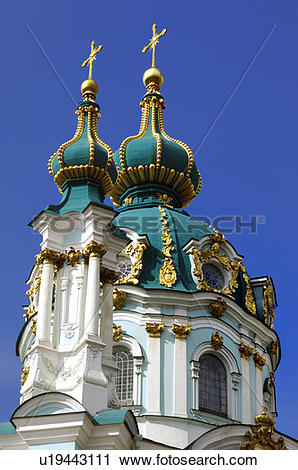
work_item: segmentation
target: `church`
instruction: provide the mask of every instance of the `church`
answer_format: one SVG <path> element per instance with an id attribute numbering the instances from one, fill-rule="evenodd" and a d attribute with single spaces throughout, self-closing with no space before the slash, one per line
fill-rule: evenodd
<path id="1" fill-rule="evenodd" d="M 188 144 L 167 135 L 164 119 L 165 100 L 160 91 L 164 81 L 162 73 L 155 65 L 156 45 L 166 32 L 165 28 L 158 34 L 154 23 L 152 39 L 142 52 L 152 51 L 152 65 L 143 75 L 145 90 L 140 102 L 141 114 L 139 132 L 125 139 L 115 153 L 99 134 L 97 124 L 100 108 L 96 101 L 98 86 L 93 77 L 93 63 L 102 47 L 92 42 L 90 55 L 81 65 L 89 67 L 89 77 L 81 85 L 82 99 L 77 108 L 77 127 L 73 137 L 61 145 L 49 160 L 48 169 L 61 195 L 61 202 L 47 206 L 29 224 L 41 235 L 40 252 L 32 256 L 32 267 L 28 280 L 28 303 L 24 308 L 24 325 L 17 338 L 16 351 L 23 366 L 21 379 L 20 406 L 13 412 L 9 422 L 0 423 L 0 449 L 66 449 L 164 450 L 168 449 L 211 450 L 298 449 L 297 440 L 279 432 L 274 426 L 277 414 L 274 375 L 280 360 L 280 342 L 274 327 L 276 300 L 274 284 L 270 276 L 251 277 L 246 270 L 244 259 L 218 230 L 189 215 L 186 209 L 200 191 L 203 182 Z M 104 203 L 107 196 L 111 198 L 113 206 Z"/>

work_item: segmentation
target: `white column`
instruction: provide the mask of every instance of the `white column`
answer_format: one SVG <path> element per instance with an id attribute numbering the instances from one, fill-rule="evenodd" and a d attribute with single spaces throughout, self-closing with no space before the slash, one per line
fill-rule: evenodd
<path id="1" fill-rule="evenodd" d="M 86 298 L 85 311 L 84 332 L 85 336 L 90 336 L 98 340 L 99 314 L 100 292 L 100 269 L 101 257 L 106 251 L 106 247 L 96 242 L 92 241 L 83 249 L 83 257 L 88 263 L 88 276 Z"/>
<path id="2" fill-rule="evenodd" d="M 50 343 L 50 328 L 52 305 L 53 281 L 54 266 L 47 261 L 45 261 L 42 268 L 41 280 L 38 307 L 37 324 L 36 339 L 41 342 Z"/>
<path id="3" fill-rule="evenodd" d="M 147 414 L 160 415 L 161 413 L 161 355 L 160 336 L 164 328 L 164 324 L 150 323 L 146 323 L 146 329 L 149 334 L 148 343 L 148 358 L 147 389 L 146 412 Z"/>
<path id="4" fill-rule="evenodd" d="M 232 388 L 231 399 L 231 404 L 230 415 L 231 419 L 236 420 L 238 419 L 238 394 L 239 382 L 241 374 L 237 372 L 232 372 L 231 375 Z"/>
<path id="5" fill-rule="evenodd" d="M 57 271 L 56 285 L 55 302 L 54 311 L 54 315 L 53 336 L 53 348 L 57 348 L 59 341 L 60 332 L 61 324 L 61 287 L 62 273 L 62 269 L 61 269 Z"/>
<path id="6" fill-rule="evenodd" d="M 103 355 L 110 358 L 112 357 L 113 335 L 113 283 L 116 278 L 113 271 L 104 268 L 101 276 L 103 284 L 103 291 L 101 307 L 100 334 L 100 341 L 105 344 Z"/>
<path id="7" fill-rule="evenodd" d="M 192 401 L 192 407 L 195 411 L 199 409 L 199 362 L 194 360 L 189 364 L 191 365 L 192 383 L 192 392 L 193 396 Z"/>
<path id="8" fill-rule="evenodd" d="M 82 285 L 80 301 L 79 308 L 79 339 L 80 337 L 81 339 L 84 334 L 84 320 L 85 312 L 86 296 L 88 277 L 88 265 L 85 263 L 83 263 L 83 274 Z"/>
<path id="9" fill-rule="evenodd" d="M 175 338 L 174 361 L 174 384 L 173 415 L 179 417 L 187 417 L 187 372 L 186 367 L 187 359 L 186 348 L 187 342 L 186 338 L 180 338 L 176 336 Z"/>
<path id="10" fill-rule="evenodd" d="M 263 389 L 262 372 L 262 368 L 260 368 L 257 366 L 255 367 L 256 377 L 256 414 L 260 414 L 263 410 L 263 404 L 264 406 L 263 399 Z"/>
<path id="11" fill-rule="evenodd" d="M 250 385 L 249 364 L 249 360 L 248 360 L 243 357 L 241 357 L 241 361 L 242 383 L 242 422 L 243 424 L 247 424 L 251 423 L 251 417 L 250 396 Z"/>
<path id="12" fill-rule="evenodd" d="M 143 357 L 134 357 L 134 405 L 141 405 L 142 401 L 142 375 Z"/>

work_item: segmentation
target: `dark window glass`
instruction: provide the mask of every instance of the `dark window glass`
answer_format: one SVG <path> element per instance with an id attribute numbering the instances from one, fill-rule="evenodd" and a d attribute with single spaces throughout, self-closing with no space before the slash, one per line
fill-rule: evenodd
<path id="1" fill-rule="evenodd" d="M 227 415 L 227 380 L 225 367 L 217 357 L 211 354 L 206 354 L 201 357 L 199 362 L 200 366 L 199 373 L 199 409 L 206 411 Z"/>

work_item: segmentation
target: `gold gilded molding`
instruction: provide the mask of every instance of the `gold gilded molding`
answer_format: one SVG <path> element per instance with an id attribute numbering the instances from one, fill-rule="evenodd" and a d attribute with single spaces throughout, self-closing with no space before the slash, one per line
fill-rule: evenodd
<path id="1" fill-rule="evenodd" d="M 83 258 L 85 263 L 88 263 L 89 259 L 93 257 L 102 258 L 102 256 L 106 253 L 107 249 L 107 247 L 103 244 L 93 241 L 89 242 L 83 250 L 82 253 Z"/>
<path id="2" fill-rule="evenodd" d="M 241 342 L 239 346 L 239 350 L 242 358 L 243 358 L 249 361 L 251 356 L 253 353 L 254 349 L 245 344 L 246 343 Z"/>
<path id="3" fill-rule="evenodd" d="M 129 204 L 131 204 L 133 199 L 132 197 L 128 197 L 124 200 L 123 205 L 123 206 Z"/>
<path id="4" fill-rule="evenodd" d="M 80 250 L 76 250 L 72 247 L 70 247 L 70 249 L 66 252 L 66 256 L 65 261 L 67 265 L 71 265 L 73 267 L 80 262 L 81 254 Z"/>
<path id="5" fill-rule="evenodd" d="M 158 199 L 166 205 L 170 207 L 174 207 L 170 204 L 173 199 L 173 198 L 168 195 L 164 193 L 163 194 L 159 193 L 157 193 L 157 195 Z"/>
<path id="6" fill-rule="evenodd" d="M 274 329 L 273 321 L 276 316 L 273 306 L 273 288 L 272 286 L 269 282 L 264 289 L 263 294 L 263 305 L 264 319 L 266 324 L 272 329 Z"/>
<path id="7" fill-rule="evenodd" d="M 119 279 L 120 275 L 118 272 L 104 266 L 101 266 L 100 271 L 100 278 L 102 283 L 104 284 L 108 283 L 113 284 Z"/>
<path id="8" fill-rule="evenodd" d="M 214 333 L 212 333 L 211 340 L 211 344 L 212 348 L 216 350 L 220 350 L 223 344 L 223 337 L 219 335 L 219 333 L 218 331 Z"/>
<path id="9" fill-rule="evenodd" d="M 253 357 L 256 367 L 258 367 L 261 371 L 262 369 L 262 368 L 266 363 L 266 358 L 262 356 L 258 353 L 254 353 Z"/>
<path id="10" fill-rule="evenodd" d="M 35 295 L 38 291 L 40 286 L 41 280 L 41 275 L 37 275 L 35 279 L 30 288 L 26 291 L 26 295 L 30 296 L 29 297 L 30 303 L 27 312 L 23 315 L 26 322 L 36 311 L 34 304 L 34 297 Z"/>
<path id="11" fill-rule="evenodd" d="M 31 327 L 32 333 L 36 335 L 37 323 L 37 319 L 32 319 L 32 323 Z"/>
<path id="12" fill-rule="evenodd" d="M 274 439 L 273 437 L 275 429 L 274 430 L 275 421 L 273 418 L 269 417 L 265 411 L 262 411 L 260 415 L 255 415 L 254 419 L 255 425 L 251 425 L 251 431 L 246 432 L 245 437 L 244 435 L 245 440 L 241 446 L 241 450 L 285 450 L 286 448 L 284 438 L 280 437 L 278 439 Z"/>
<path id="13" fill-rule="evenodd" d="M 277 351 L 279 346 L 279 342 L 277 339 L 276 341 L 272 341 L 268 347 L 267 350 L 270 356 L 273 356 Z"/>
<path id="14" fill-rule="evenodd" d="M 117 325 L 113 323 L 113 341 L 117 342 L 122 337 L 121 333 L 122 331 L 122 327 L 121 325 L 117 326 Z"/>
<path id="15" fill-rule="evenodd" d="M 126 302 L 127 294 L 126 292 L 114 288 L 113 295 L 113 306 L 114 306 L 116 310 L 123 308 Z"/>
<path id="16" fill-rule="evenodd" d="M 275 380 L 275 376 L 273 371 L 270 372 L 269 386 L 272 387 L 274 386 Z"/>
<path id="17" fill-rule="evenodd" d="M 138 276 L 143 266 L 142 261 L 143 254 L 147 247 L 144 243 L 137 243 L 134 245 L 131 243 L 122 251 L 134 259 L 132 263 L 131 270 L 126 276 L 116 282 L 116 284 L 133 284 L 135 285 L 139 283 Z"/>
<path id="18" fill-rule="evenodd" d="M 218 298 L 210 303 L 209 308 L 210 313 L 216 318 L 221 318 L 219 317 L 223 316 L 226 311 L 227 307 L 227 303 L 222 299 L 219 296 Z"/>
<path id="19" fill-rule="evenodd" d="M 24 366 L 22 370 L 21 379 L 21 385 L 22 387 L 25 383 L 29 374 L 30 369 L 29 366 Z"/>
<path id="20" fill-rule="evenodd" d="M 145 327 L 146 331 L 149 333 L 149 337 L 160 337 L 162 332 L 164 331 L 164 323 L 152 323 L 146 322 Z"/>
<path id="21" fill-rule="evenodd" d="M 172 330 L 175 335 L 175 338 L 180 339 L 186 339 L 191 330 L 191 326 L 189 325 L 174 324 L 176 323 L 172 324 Z"/>
<path id="22" fill-rule="evenodd" d="M 239 263 L 239 264 L 243 274 L 243 278 L 245 282 L 246 286 L 245 303 L 248 310 L 254 315 L 256 315 L 256 306 L 252 290 L 250 284 L 250 278 L 246 271 L 246 270 L 242 262 Z"/>
<path id="23" fill-rule="evenodd" d="M 63 266 L 65 259 L 65 254 L 56 251 L 51 249 L 45 248 L 39 254 L 35 255 L 36 259 L 36 265 L 41 266 L 44 264 L 51 264 L 54 266 L 58 269 L 59 269 Z"/>
<path id="24" fill-rule="evenodd" d="M 171 252 L 174 250 L 174 246 L 172 244 L 173 241 L 168 227 L 168 222 L 167 215 L 164 209 L 160 205 L 159 208 L 161 215 L 160 219 L 162 224 L 162 236 L 161 238 L 163 243 L 163 247 L 162 252 L 164 256 L 164 260 L 162 268 L 160 270 L 160 285 L 164 285 L 170 288 L 176 283 L 177 277 L 176 271 L 172 260 L 172 256 Z"/>

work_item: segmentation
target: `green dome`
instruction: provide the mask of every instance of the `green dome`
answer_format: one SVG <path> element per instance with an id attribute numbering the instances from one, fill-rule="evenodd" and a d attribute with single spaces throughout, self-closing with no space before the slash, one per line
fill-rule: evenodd
<path id="1" fill-rule="evenodd" d="M 201 177 L 196 167 L 191 149 L 184 143 L 167 135 L 164 126 L 163 119 L 164 99 L 158 91 L 146 93 L 141 102 L 142 112 L 142 119 L 139 134 L 128 138 L 123 141 L 119 149 L 114 155 L 114 160 L 118 170 L 118 178 L 111 195 L 112 199 L 115 204 L 121 205 L 130 194 L 131 190 L 135 191 L 138 185 L 142 186 L 142 191 L 146 190 L 145 185 L 151 188 L 156 185 L 161 191 L 174 195 L 178 206 L 186 207 L 201 189 Z"/>
<path id="2" fill-rule="evenodd" d="M 98 104 L 92 101 L 84 101 L 79 104 L 76 112 L 78 115 L 78 126 L 75 135 L 72 139 L 60 146 L 59 150 L 52 156 L 49 162 L 49 171 L 54 177 L 56 183 L 60 191 L 63 192 L 67 182 L 73 179 L 83 178 L 87 178 L 99 183 L 103 195 L 109 194 L 117 178 L 117 170 L 112 158 L 112 151 L 109 146 L 99 139 L 97 132 L 97 118 L 100 117 Z"/>

